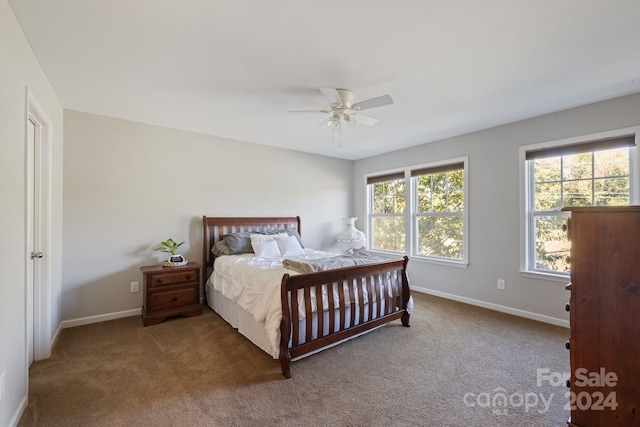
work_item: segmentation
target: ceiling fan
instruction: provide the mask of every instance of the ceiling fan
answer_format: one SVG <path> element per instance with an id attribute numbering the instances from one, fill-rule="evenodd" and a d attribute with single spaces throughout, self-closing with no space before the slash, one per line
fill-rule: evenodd
<path id="1" fill-rule="evenodd" d="M 393 104 L 393 99 L 388 95 L 384 95 L 353 103 L 353 94 L 350 90 L 344 89 L 320 88 L 321 92 L 329 102 L 331 108 L 328 110 L 305 110 L 289 111 L 289 113 L 320 113 L 329 114 L 329 116 L 319 127 L 319 129 L 326 128 L 336 131 L 340 131 L 344 128 L 349 128 L 358 123 L 370 126 L 374 125 L 380 120 L 374 117 L 359 113 L 362 111 L 387 105 Z"/>

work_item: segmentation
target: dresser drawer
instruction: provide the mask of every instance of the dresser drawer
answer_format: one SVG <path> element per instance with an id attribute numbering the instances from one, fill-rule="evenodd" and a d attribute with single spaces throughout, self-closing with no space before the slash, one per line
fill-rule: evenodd
<path id="1" fill-rule="evenodd" d="M 179 308 L 200 303 L 198 302 L 199 297 L 197 293 L 197 287 L 191 286 L 192 287 L 178 288 L 173 290 L 150 292 L 147 303 L 148 303 L 148 311 L 152 312 L 168 310 Z"/>
<path id="2" fill-rule="evenodd" d="M 186 270 L 188 271 L 166 272 L 159 272 L 155 274 L 150 274 L 148 280 L 149 287 L 154 288 L 173 285 L 176 284 L 199 283 L 199 270 Z"/>

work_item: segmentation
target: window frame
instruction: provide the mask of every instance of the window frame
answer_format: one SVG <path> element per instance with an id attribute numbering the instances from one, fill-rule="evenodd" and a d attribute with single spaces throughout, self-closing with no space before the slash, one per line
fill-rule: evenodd
<path id="1" fill-rule="evenodd" d="M 395 170 L 395 171 L 372 174 L 365 176 L 365 196 L 367 200 L 366 207 L 367 211 L 366 228 L 366 244 L 367 250 L 388 254 L 398 254 L 406 252 L 407 238 L 407 229 L 406 216 L 408 209 L 407 188 L 406 173 L 402 170 Z M 405 182 L 404 184 L 405 190 L 405 205 L 404 212 L 400 213 L 373 213 L 373 199 L 371 193 L 371 189 L 370 185 L 381 182 L 388 182 L 400 179 L 400 175 Z M 405 222 L 405 252 L 398 252 L 389 250 L 377 249 L 372 249 L 374 238 L 374 223 L 373 218 L 384 218 L 382 217 L 395 218 L 403 218 Z M 368 181 L 373 177 L 377 182 L 371 183 Z M 385 178 L 394 178 L 392 179 L 383 179 Z"/>
<path id="2" fill-rule="evenodd" d="M 367 240 L 367 250 L 384 254 L 400 254 L 400 252 L 392 252 L 373 248 L 372 195 L 368 180 L 379 176 L 394 175 L 403 173 L 405 181 L 405 210 L 404 214 L 405 228 L 405 249 L 403 253 L 407 255 L 412 259 L 428 262 L 467 268 L 469 261 L 469 156 L 463 156 L 443 160 L 366 174 L 364 178 Z M 417 234 L 418 230 L 417 221 L 419 216 L 417 212 L 417 177 L 412 177 L 412 171 L 434 169 L 458 164 L 463 164 L 464 209 L 461 214 L 463 227 L 462 236 L 462 258 L 458 259 L 421 255 L 417 253 L 418 243 Z"/>
<path id="3" fill-rule="evenodd" d="M 520 271 L 522 275 L 529 277 L 540 278 L 566 283 L 570 273 L 563 273 L 551 271 L 539 270 L 535 269 L 535 252 L 534 247 L 535 243 L 534 228 L 531 224 L 530 211 L 534 202 L 531 188 L 533 173 L 527 159 L 527 153 L 564 147 L 570 150 L 572 146 L 581 146 L 601 140 L 630 136 L 634 137 L 636 145 L 629 147 L 629 169 L 630 205 L 638 204 L 640 197 L 640 186 L 638 182 L 639 175 L 638 166 L 640 162 L 638 150 L 638 136 L 640 132 L 640 126 L 635 126 L 609 131 L 596 133 L 558 140 L 526 145 L 519 147 L 520 182 Z M 563 212 L 560 216 L 569 216 L 568 212 Z"/>

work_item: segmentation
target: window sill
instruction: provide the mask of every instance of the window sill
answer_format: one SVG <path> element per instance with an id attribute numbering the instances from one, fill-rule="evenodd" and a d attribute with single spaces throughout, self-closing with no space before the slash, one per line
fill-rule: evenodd
<path id="1" fill-rule="evenodd" d="M 464 261 L 456 261 L 444 259 L 424 257 L 424 256 L 415 256 L 409 256 L 410 260 L 414 262 L 418 262 L 436 264 L 445 265 L 460 268 L 468 268 L 468 262 Z M 367 252 L 373 253 L 385 257 L 394 258 L 398 257 L 402 257 L 406 255 L 405 253 L 395 252 L 389 252 L 377 250 L 368 249 Z"/>
<path id="2" fill-rule="evenodd" d="M 384 257 L 386 257 L 390 259 L 392 259 L 405 256 L 405 253 L 399 252 L 393 252 L 385 251 L 370 249 L 366 249 L 367 252 Z"/>
<path id="3" fill-rule="evenodd" d="M 452 267 L 461 268 L 468 268 L 468 261 L 456 261 L 444 259 L 424 257 L 425 256 L 410 256 L 410 260 L 425 263 L 444 265 Z"/>
<path id="4" fill-rule="evenodd" d="M 520 273 L 523 277 L 525 277 L 542 280 L 553 281 L 561 283 L 565 285 L 571 281 L 571 279 L 569 275 L 556 274 L 550 273 L 534 272 L 521 270 Z"/>

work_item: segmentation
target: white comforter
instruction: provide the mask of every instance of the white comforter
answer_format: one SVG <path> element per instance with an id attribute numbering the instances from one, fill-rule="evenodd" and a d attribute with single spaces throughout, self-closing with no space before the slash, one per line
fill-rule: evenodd
<path id="1" fill-rule="evenodd" d="M 279 328 L 282 317 L 280 289 L 281 280 L 284 274 L 297 275 L 295 271 L 287 269 L 282 266 L 283 258 L 264 258 L 258 257 L 254 254 L 243 254 L 217 257 L 214 264 L 214 273 L 209 280 L 213 282 L 213 287 L 253 316 L 257 323 L 265 320 L 265 329 L 270 343 L 279 343 Z M 334 257 L 339 254 L 309 249 L 304 249 L 304 254 L 287 258 L 299 260 L 312 260 L 329 257 Z M 301 319 L 305 311 L 301 311 Z"/>

